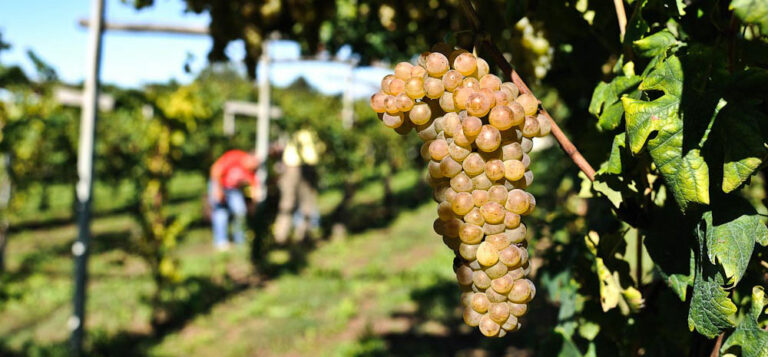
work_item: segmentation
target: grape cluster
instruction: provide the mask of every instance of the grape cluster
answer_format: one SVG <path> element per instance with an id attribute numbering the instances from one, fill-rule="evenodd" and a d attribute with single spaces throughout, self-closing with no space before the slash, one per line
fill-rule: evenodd
<path id="1" fill-rule="evenodd" d="M 535 285 L 526 278 L 530 271 L 525 224 L 521 223 L 521 216 L 529 215 L 537 205 L 534 196 L 525 191 L 533 179 L 529 154 L 533 145 L 532 138 L 548 135 L 551 127 L 547 118 L 538 114 L 538 101 L 531 93 L 521 94 L 515 83 L 505 82 L 491 73 L 486 61 L 464 50 L 433 48 L 434 52 L 426 52 L 419 57 L 417 66 L 404 62 L 397 64 L 393 74 L 383 77 L 380 91 L 371 97 L 370 105 L 385 125 L 404 135 L 414 128 L 424 143 L 421 149 L 422 158 L 429 161 L 427 181 L 434 189 L 438 218 L 434 223 L 434 230 L 443 237 L 443 242 L 455 252 L 454 269 L 462 292 L 461 299 L 464 308 L 464 321 L 471 326 L 477 326 L 484 335 L 500 337 L 521 327 L 518 319 L 527 312 L 527 304 L 535 295 Z"/>

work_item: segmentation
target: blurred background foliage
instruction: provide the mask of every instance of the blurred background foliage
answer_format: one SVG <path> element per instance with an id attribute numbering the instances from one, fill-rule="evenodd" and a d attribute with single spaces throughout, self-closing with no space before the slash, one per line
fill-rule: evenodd
<path id="1" fill-rule="evenodd" d="M 410 60 L 440 40 L 470 49 L 476 39 L 456 0 L 379 1 L 185 0 L 188 10 L 211 14 L 212 62 L 224 61 L 226 44 L 243 39 L 246 47 L 245 76 L 226 63 L 213 63 L 188 84 L 157 83 L 135 91 L 105 85 L 104 92 L 115 97 L 115 110 L 101 113 L 97 136 L 94 278 L 89 305 L 89 348 L 93 354 L 308 354 L 345 355 L 482 354 L 583 356 L 711 355 L 716 341 L 689 329 L 688 276 L 692 276 L 690 245 L 696 242 L 694 228 L 706 207 L 693 213 L 682 213 L 646 150 L 635 156 L 615 148 L 623 168 L 590 184 L 556 145 L 532 154 L 537 212 L 528 220 L 535 281 L 540 290 L 523 330 L 503 340 L 485 340 L 463 326 L 448 252 L 430 230 L 434 214 L 415 135 L 399 137 L 381 125 L 365 100 L 356 102 L 354 128 L 344 128 L 340 119 L 341 98 L 320 95 L 302 81 L 274 90 L 271 103 L 283 109 L 270 134 L 275 140 L 305 126 L 314 129 L 327 147 L 319 165 L 324 241 L 282 252 L 250 256 L 267 278 L 252 279 L 246 251 L 211 257 L 201 204 L 209 165 L 228 148 L 252 148 L 256 122 L 238 119 L 234 137 L 222 132 L 223 103 L 228 100 L 254 101 L 259 95 L 252 82 L 264 41 L 278 37 L 296 40 L 308 56 L 349 43 L 364 63 L 383 65 Z M 600 96 L 596 86 L 636 74 L 643 76 L 675 49 L 663 48 L 664 57 L 641 56 L 633 41 L 667 30 L 675 41 L 691 48 L 731 54 L 736 60 L 716 66 L 765 69 L 765 19 L 735 16 L 728 1 L 635 0 L 628 2 L 629 27 L 621 39 L 614 4 L 608 1 L 496 0 L 474 2 L 484 28 L 592 165 L 613 165 L 614 138 L 623 134 L 623 107 L 612 125 L 590 103 Z M 10 225 L 10 243 L 0 284 L 0 354 L 62 355 L 70 273 L 67 251 L 70 238 L 79 110 L 58 105 L 52 93 L 60 84 L 50 66 L 30 52 L 38 71 L 33 80 L 17 67 L 0 65 L 0 83 L 8 100 L 0 101 L 0 148 L 12 158 L 9 169 L 13 190 L 10 206 L 0 213 Z M 765 316 L 749 309 L 763 298 L 752 286 L 765 286 L 765 248 L 758 245 L 740 285 L 726 293 L 739 312 L 728 315 L 727 341 L 728 352 L 756 356 L 735 330 L 755 332 L 751 341 L 764 341 Z M 764 173 L 758 169 L 735 193 L 747 198 L 758 213 L 765 215 Z M 656 100 L 658 93 L 638 91 L 639 78 L 627 89 L 617 90 L 613 105 L 623 91 L 643 100 Z M 250 235 L 254 245 L 266 244 L 264 222 Z M 138 9 L 153 5 L 153 0 L 125 1 Z M 335 237 L 335 224 L 347 226 L 347 239 Z M 767 112 L 764 98 L 753 98 L 758 112 Z M 678 273 L 684 296 L 669 276 Z M 265 216 L 275 202 L 268 200 L 261 211 Z M 756 85 L 755 97 L 765 93 Z"/>

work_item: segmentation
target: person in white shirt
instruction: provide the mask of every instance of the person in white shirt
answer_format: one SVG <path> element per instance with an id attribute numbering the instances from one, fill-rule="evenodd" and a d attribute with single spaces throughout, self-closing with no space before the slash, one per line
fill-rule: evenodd
<path id="1" fill-rule="evenodd" d="M 316 166 L 319 160 L 319 154 L 325 149 L 314 133 L 306 129 L 301 129 L 294 134 L 285 146 L 282 156 L 283 170 L 278 182 L 280 193 L 279 211 L 274 226 L 274 232 L 276 243 L 283 244 L 288 241 L 293 221 L 293 211 L 298 208 L 297 222 L 293 234 L 294 239 L 300 241 L 305 239 L 309 228 L 313 224 L 317 225 L 319 220 L 316 203 L 317 197 L 317 185 L 318 177 Z"/>

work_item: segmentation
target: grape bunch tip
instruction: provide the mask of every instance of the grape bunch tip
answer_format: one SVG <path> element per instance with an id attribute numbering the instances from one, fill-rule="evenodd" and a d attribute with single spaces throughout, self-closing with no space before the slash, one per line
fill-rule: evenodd
<path id="1" fill-rule="evenodd" d="M 538 101 L 532 94 L 521 94 L 515 83 L 505 82 L 490 72 L 486 61 L 465 50 L 436 45 L 432 51 L 420 54 L 417 65 L 402 61 L 396 65 L 393 73 L 382 78 L 381 89 L 370 98 L 370 105 L 384 125 L 405 136 L 414 128 L 423 142 L 420 155 L 428 162 L 426 180 L 434 190 L 438 216 L 432 227 L 455 254 L 454 269 L 461 292 L 465 323 L 478 328 L 483 335 L 501 337 L 521 327 L 520 318 L 527 313 L 528 304 L 535 296 L 535 286 L 527 277 L 530 272 L 525 226 L 520 217 L 530 215 L 536 206 L 535 197 L 524 190 L 533 182 L 533 174 L 529 169 L 533 138 L 549 135 L 550 125 L 546 117 L 538 114 Z"/>

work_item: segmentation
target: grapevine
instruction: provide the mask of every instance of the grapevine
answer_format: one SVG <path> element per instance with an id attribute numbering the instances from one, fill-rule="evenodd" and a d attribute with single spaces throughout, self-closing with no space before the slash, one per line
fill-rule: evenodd
<path id="1" fill-rule="evenodd" d="M 520 217 L 530 215 L 537 205 L 534 196 L 524 190 L 533 182 L 533 174 L 529 169 L 533 138 L 549 135 L 550 119 L 538 113 L 538 100 L 529 93 L 522 93 L 516 84 L 504 81 L 490 72 L 487 61 L 462 49 L 455 50 L 441 43 L 420 56 L 416 66 L 404 61 L 396 65 L 394 73 L 383 78 L 380 91 L 371 96 L 370 105 L 385 125 L 403 136 L 415 128 L 423 142 L 420 155 L 427 161 L 427 181 L 434 191 L 438 217 L 434 222 L 434 230 L 455 253 L 454 269 L 461 292 L 465 323 L 478 328 L 484 336 L 501 337 L 521 327 L 520 318 L 526 314 L 529 302 L 535 297 L 536 288 L 528 278 L 530 267 L 526 236 L 527 230 Z"/>

